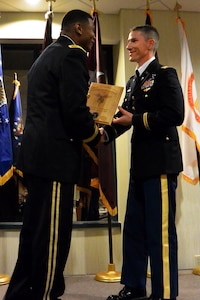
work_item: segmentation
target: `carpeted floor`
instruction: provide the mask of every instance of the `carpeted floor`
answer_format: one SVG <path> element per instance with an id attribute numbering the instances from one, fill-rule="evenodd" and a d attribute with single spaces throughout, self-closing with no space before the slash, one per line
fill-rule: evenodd
<path id="1" fill-rule="evenodd" d="M 113 283 L 108 283 L 97 281 L 95 280 L 93 275 L 87 275 L 83 276 L 66 276 L 66 290 L 64 294 L 61 299 L 64 300 L 104 300 L 111 294 L 117 294 L 122 287 L 119 282 Z M 179 272 L 179 288 L 180 294 L 177 300 L 200 300 L 200 276 L 196 275 L 193 275 L 191 270 L 183 270 Z M 5 292 L 7 288 L 7 285 L 0 285 L 0 299 L 2 299 Z M 150 292 L 150 280 L 148 277 L 147 282 L 147 287 L 148 295 Z"/>

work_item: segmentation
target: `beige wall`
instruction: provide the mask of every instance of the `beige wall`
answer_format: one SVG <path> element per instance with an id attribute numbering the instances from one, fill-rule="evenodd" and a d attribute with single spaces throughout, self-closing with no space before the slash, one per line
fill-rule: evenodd
<path id="1" fill-rule="evenodd" d="M 194 255 L 200 254 L 200 223 L 199 219 L 200 211 L 200 190 L 199 185 L 192 186 L 183 181 L 180 175 L 177 196 L 177 225 L 179 245 L 179 269 L 186 269 L 194 267 Z M 73 229 L 72 243 L 68 262 L 65 272 L 68 274 L 94 274 L 100 271 L 106 271 L 109 262 L 107 230 L 102 228 L 95 229 Z M 128 31 L 132 26 L 144 23 L 145 19 L 144 11 L 122 10 L 119 15 L 99 15 L 100 20 L 102 40 L 103 44 L 114 44 L 114 59 L 115 83 L 119 85 L 124 85 L 133 72 L 135 65 L 129 62 L 125 48 Z M 172 12 L 153 11 L 153 25 L 157 27 L 160 33 L 161 38 L 158 53 L 159 59 L 161 63 L 173 66 L 177 69 L 178 74 L 180 77 L 180 50 L 177 26 L 176 21 L 176 14 Z M 43 39 L 45 23 L 43 14 L 21 14 L 1 13 L 0 26 L 0 40 L 10 39 Z M 118 195 L 119 221 L 123 224 L 128 183 L 130 150 L 130 131 L 118 139 L 116 143 L 117 147 L 117 173 Z M 200 80 L 200 42 L 198 30 L 200 26 L 200 13 L 180 13 L 185 22 L 189 45 L 194 71 L 198 96 L 200 93 L 200 88 L 199 84 Z M 18 231 L 10 231 L 0 230 L 0 273 L 11 273 L 17 255 L 18 235 Z M 114 262 L 117 270 L 120 270 L 122 257 L 121 250 L 121 233 L 119 228 L 114 228 L 113 233 Z M 53 39 L 58 37 L 60 29 L 60 24 L 63 14 L 55 14 L 54 18 L 53 33 Z"/>

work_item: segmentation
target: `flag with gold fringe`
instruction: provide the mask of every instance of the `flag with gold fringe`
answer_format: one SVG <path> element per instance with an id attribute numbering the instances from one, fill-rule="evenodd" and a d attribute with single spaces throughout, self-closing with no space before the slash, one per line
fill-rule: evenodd
<path id="1" fill-rule="evenodd" d="M 114 145 L 112 142 L 111 144 L 105 145 L 103 144 L 99 146 L 98 151 L 98 168 L 99 184 L 100 198 L 110 214 L 113 216 L 117 214 L 116 193 L 116 179 L 114 151 Z M 94 45 L 96 54 L 95 56 L 96 60 L 96 82 L 101 83 L 106 83 L 105 69 L 102 52 L 101 34 L 100 29 L 100 25 L 98 15 L 98 13 L 94 8 L 93 13 L 93 17 L 95 28 L 95 32 L 96 40 Z"/>
<path id="2" fill-rule="evenodd" d="M 10 129 L 10 123 L 8 109 L 7 100 L 4 85 L 3 78 L 2 59 L 1 48 L 1 44 L 0 46 L 0 186 L 4 185 L 12 176 L 13 174 L 12 153 L 12 145 Z"/>
<path id="3" fill-rule="evenodd" d="M 184 23 L 182 19 L 178 16 L 177 21 L 180 41 L 181 51 L 181 83 L 184 95 L 185 107 L 185 116 L 184 121 L 182 125 L 182 140 L 181 138 L 182 146 L 183 166 L 183 170 L 182 174 L 184 179 L 188 182 L 195 185 L 199 182 L 199 164 L 200 142 L 200 113 L 198 105 L 197 93 L 192 64 L 187 39 Z"/>
<path id="4" fill-rule="evenodd" d="M 10 121 L 11 129 L 12 146 L 13 152 L 13 161 L 14 171 L 20 175 L 21 177 L 23 176 L 21 171 L 17 169 L 16 168 L 16 161 L 19 149 L 20 148 L 23 134 L 23 122 L 22 111 L 21 100 L 20 91 L 19 86 L 20 88 L 20 83 L 17 78 L 17 73 L 14 73 L 13 88 L 13 93 L 12 98 L 10 103 L 9 112 Z"/>
<path id="5" fill-rule="evenodd" d="M 92 201 L 98 202 L 99 197 L 106 208 L 108 212 L 111 216 L 115 216 L 117 214 L 116 197 L 115 165 L 114 150 L 114 146 L 112 142 L 111 144 L 107 145 L 101 145 L 96 149 L 90 149 L 87 145 L 83 145 L 83 152 L 81 174 L 79 182 L 77 188 L 80 192 L 81 202 L 82 204 L 89 203 L 90 207 L 92 205 Z M 98 15 L 97 11 L 94 9 L 92 13 L 95 30 L 96 40 L 88 56 L 88 66 L 90 77 L 90 82 L 106 83 L 106 79 L 104 69 L 102 53 L 101 38 L 100 27 Z M 94 199 L 93 194 L 95 194 L 96 199 Z M 99 193 L 96 193 L 98 189 Z"/>

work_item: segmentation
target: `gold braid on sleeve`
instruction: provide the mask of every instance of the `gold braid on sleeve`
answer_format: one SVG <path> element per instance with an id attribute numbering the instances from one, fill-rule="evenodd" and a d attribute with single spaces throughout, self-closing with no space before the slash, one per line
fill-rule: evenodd
<path id="1" fill-rule="evenodd" d="M 151 130 L 150 129 L 148 122 L 148 117 L 147 119 L 148 114 L 146 111 L 143 115 L 143 122 L 144 126 L 147 130 Z"/>

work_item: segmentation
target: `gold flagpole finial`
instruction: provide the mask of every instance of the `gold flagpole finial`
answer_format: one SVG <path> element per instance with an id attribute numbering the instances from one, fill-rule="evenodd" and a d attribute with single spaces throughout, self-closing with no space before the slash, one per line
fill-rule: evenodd
<path id="1" fill-rule="evenodd" d="M 180 17 L 179 12 L 179 11 L 182 7 L 177 1 L 174 8 L 174 11 L 178 12 L 177 13 L 177 17 L 179 18 Z"/>
<path id="2" fill-rule="evenodd" d="M 13 84 L 15 84 L 18 89 L 20 85 L 20 82 L 18 80 L 18 76 L 16 72 L 14 72 L 14 77 Z M 13 97 L 15 98 L 15 93 Z M 17 90 L 16 89 L 16 91 L 17 91 Z"/>
<path id="3" fill-rule="evenodd" d="M 48 1 L 48 11 L 52 11 L 52 2 L 56 2 L 56 0 L 46 0 L 47 3 Z"/>
<path id="4" fill-rule="evenodd" d="M 150 1 L 146 0 L 146 9 L 149 10 L 150 8 L 149 2 Z"/>
<path id="5" fill-rule="evenodd" d="M 93 5 L 92 10 L 95 11 L 96 11 L 96 1 L 99 1 L 97 0 L 89 0 L 93 2 Z"/>

